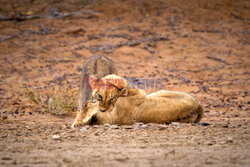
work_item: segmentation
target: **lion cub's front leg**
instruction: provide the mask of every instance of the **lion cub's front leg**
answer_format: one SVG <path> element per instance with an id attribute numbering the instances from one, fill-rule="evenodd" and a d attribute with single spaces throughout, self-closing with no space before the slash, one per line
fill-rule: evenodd
<path id="1" fill-rule="evenodd" d="M 71 127 L 73 128 L 74 127 L 82 125 L 83 117 L 83 112 L 82 111 L 78 111 L 75 119 Z"/>

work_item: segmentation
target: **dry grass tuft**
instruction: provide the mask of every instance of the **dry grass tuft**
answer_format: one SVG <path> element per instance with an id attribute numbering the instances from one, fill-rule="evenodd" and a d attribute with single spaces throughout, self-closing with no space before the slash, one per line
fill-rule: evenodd
<path id="1" fill-rule="evenodd" d="M 53 93 L 50 94 L 52 95 L 43 95 L 41 94 L 37 91 L 28 87 L 29 86 L 22 86 L 22 94 L 29 99 L 39 105 L 41 112 L 47 112 L 52 114 L 61 115 L 69 113 L 77 110 L 77 91 L 75 90 L 71 90 L 66 86 L 62 87 L 58 87 L 54 89 Z"/>

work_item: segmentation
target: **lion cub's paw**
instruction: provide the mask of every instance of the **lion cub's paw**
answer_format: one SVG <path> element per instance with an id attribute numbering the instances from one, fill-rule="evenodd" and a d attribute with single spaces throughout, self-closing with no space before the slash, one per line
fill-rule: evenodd
<path id="1" fill-rule="evenodd" d="M 72 128 L 81 126 L 82 125 L 82 121 L 80 120 L 75 120 L 73 124 L 71 126 Z"/>

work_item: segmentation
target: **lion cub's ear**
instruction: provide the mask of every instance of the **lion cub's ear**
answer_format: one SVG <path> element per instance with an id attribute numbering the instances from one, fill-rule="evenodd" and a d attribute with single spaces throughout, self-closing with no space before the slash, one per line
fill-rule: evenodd
<path id="1" fill-rule="evenodd" d="M 128 90 L 125 88 L 123 88 L 120 92 L 120 96 L 124 97 L 127 96 L 128 96 Z"/>
<path id="2" fill-rule="evenodd" d="M 88 85 L 89 85 L 91 89 L 97 89 L 99 85 L 98 84 L 98 80 L 95 76 L 91 75 L 90 77 L 89 75 L 88 81 Z"/>

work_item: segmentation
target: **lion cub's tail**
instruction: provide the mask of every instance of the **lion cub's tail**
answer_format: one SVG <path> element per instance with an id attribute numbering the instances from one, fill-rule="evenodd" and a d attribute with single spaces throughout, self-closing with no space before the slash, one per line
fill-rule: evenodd
<path id="1" fill-rule="evenodd" d="M 201 106 L 203 105 L 199 105 L 197 109 L 196 108 L 196 112 L 198 115 L 197 114 L 197 119 L 193 122 L 198 123 L 199 123 L 202 118 L 204 114 L 204 108 Z"/>

